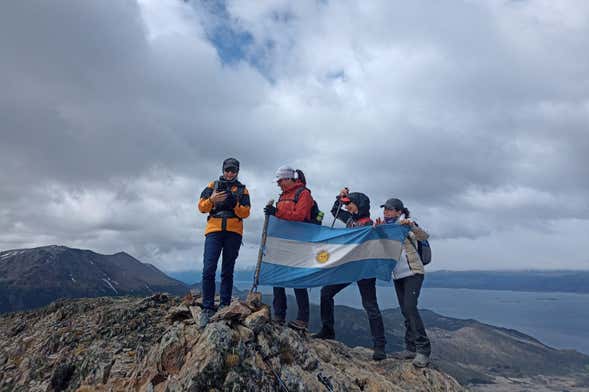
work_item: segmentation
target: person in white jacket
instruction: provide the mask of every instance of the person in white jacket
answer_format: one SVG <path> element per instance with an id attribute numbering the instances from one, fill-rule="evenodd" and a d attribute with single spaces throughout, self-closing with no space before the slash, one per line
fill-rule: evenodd
<path id="1" fill-rule="evenodd" d="M 393 272 L 394 284 L 400 308 L 405 320 L 406 331 L 405 336 L 405 350 L 392 356 L 402 359 L 413 359 L 413 364 L 418 367 L 424 367 L 428 365 L 431 352 L 431 345 L 417 307 L 420 291 L 423 283 L 425 270 L 418 252 L 418 241 L 424 241 L 430 236 L 414 222 L 410 218 L 410 213 L 401 200 L 396 198 L 390 198 L 380 208 L 384 208 L 384 219 L 377 218 L 376 224 L 399 224 L 409 226 L 410 231 L 403 244 L 401 257 Z"/>

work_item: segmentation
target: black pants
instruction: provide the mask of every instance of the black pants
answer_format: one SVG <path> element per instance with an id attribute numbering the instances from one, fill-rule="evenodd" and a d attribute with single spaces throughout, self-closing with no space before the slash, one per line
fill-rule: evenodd
<path id="1" fill-rule="evenodd" d="M 285 287 L 274 287 L 273 292 L 274 296 L 273 301 L 274 317 L 278 319 L 286 319 L 287 301 Z M 305 322 L 309 322 L 309 298 L 307 289 L 294 289 L 296 299 L 298 307 L 297 319 Z"/>
<path id="2" fill-rule="evenodd" d="M 384 332 L 384 325 L 381 313 L 377 302 L 376 291 L 375 278 L 360 280 L 356 282 L 360 292 L 363 306 L 367 314 L 372 335 L 375 347 L 384 347 L 386 343 Z M 324 328 L 334 331 L 334 295 L 352 283 L 343 283 L 345 284 L 330 285 L 326 286 L 321 289 L 321 300 L 320 304 L 321 312 L 321 319 Z"/>
<path id="3" fill-rule="evenodd" d="M 406 327 L 405 340 L 406 350 L 414 352 L 418 352 L 423 354 L 429 356 L 431 352 L 431 345 L 426 333 L 424 325 L 417 308 L 418 300 L 424 277 L 424 274 L 415 274 L 415 275 L 400 279 L 394 281 L 395 287 L 400 308 L 405 320 L 404 322 Z"/>

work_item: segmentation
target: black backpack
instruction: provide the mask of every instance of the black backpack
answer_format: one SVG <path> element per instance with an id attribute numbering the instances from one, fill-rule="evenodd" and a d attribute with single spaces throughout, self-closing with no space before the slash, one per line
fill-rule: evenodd
<path id="1" fill-rule="evenodd" d="M 428 241 L 426 240 L 416 240 L 417 244 L 417 248 L 416 249 L 419 256 L 424 266 L 430 264 L 432 255 L 431 251 L 431 247 Z M 415 222 L 414 222 L 417 227 L 419 225 Z M 410 239 L 410 242 L 413 246 L 413 243 Z"/>
<path id="2" fill-rule="evenodd" d="M 319 225 L 322 225 L 322 221 L 324 216 L 324 212 L 320 211 L 318 205 L 314 199 L 313 200 L 313 205 L 311 211 L 310 218 L 311 219 L 305 222 L 316 224 Z M 307 187 L 302 187 L 296 190 L 293 201 L 297 204 L 300 197 L 300 196 L 304 190 L 308 190 L 310 194 L 311 192 Z"/>

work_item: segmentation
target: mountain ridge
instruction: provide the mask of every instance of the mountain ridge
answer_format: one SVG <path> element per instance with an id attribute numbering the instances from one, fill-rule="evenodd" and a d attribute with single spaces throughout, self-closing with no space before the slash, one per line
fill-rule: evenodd
<path id="1" fill-rule="evenodd" d="M 180 295 L 184 294 L 188 289 L 184 283 L 169 277 L 151 264 L 145 264 L 125 252 L 118 252 L 111 255 L 103 255 L 87 249 L 78 249 L 55 245 L 26 249 L 16 249 L 0 252 L 0 312 L 22 310 L 46 305 L 59 298 L 96 297 L 108 295 L 146 295 L 162 291 Z"/>

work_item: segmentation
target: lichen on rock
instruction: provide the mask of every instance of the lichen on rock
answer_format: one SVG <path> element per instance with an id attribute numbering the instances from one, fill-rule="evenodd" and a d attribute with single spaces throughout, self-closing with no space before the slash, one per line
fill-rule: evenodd
<path id="1" fill-rule="evenodd" d="M 450 376 L 431 368 L 417 370 L 409 363 L 390 358 L 380 362 L 371 361 L 372 351 L 363 347 L 351 348 L 337 341 L 313 340 L 307 334 L 271 323 L 269 308 L 256 298 L 243 302 L 236 300 L 217 314 L 203 330 L 198 329 L 194 319 L 199 315 L 198 297 L 180 299 L 165 295 L 155 295 L 144 299 L 130 298 L 101 298 L 64 301 L 39 311 L 0 316 L 0 338 L 7 343 L 0 350 L 0 391 L 54 390 L 77 391 L 116 391 L 120 390 L 149 391 L 274 391 L 287 389 L 293 391 L 461 391 L 462 387 Z"/>

